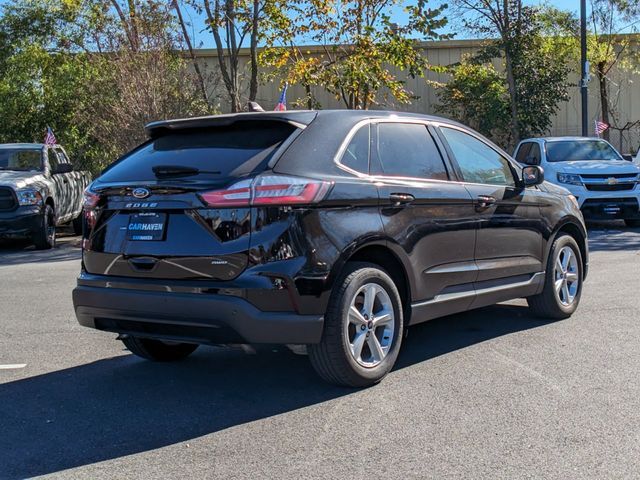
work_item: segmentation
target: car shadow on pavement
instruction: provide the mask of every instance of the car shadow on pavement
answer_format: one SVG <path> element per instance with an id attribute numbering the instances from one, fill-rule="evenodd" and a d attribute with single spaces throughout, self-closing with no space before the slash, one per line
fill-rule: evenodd
<path id="1" fill-rule="evenodd" d="M 25 264 L 29 263 L 48 262 L 57 262 L 71 260 L 76 260 L 81 258 L 81 251 L 79 247 L 80 237 L 68 235 L 61 235 L 56 238 L 57 243 L 55 247 L 49 250 L 36 250 L 30 242 L 26 240 L 0 240 L 0 266 Z"/>
<path id="2" fill-rule="evenodd" d="M 604 221 L 600 222 L 588 222 L 589 248 L 591 252 L 606 251 L 640 251 L 640 228 L 634 228 L 626 227 L 623 221 Z"/>
<path id="3" fill-rule="evenodd" d="M 235 349 L 201 349 L 185 361 L 172 364 L 152 363 L 127 355 L 99 360 L 92 363 L 11 382 L 0 385 L 0 479 L 28 478 L 151 450 L 189 440 L 235 426 L 313 405 L 356 392 L 352 389 L 334 387 L 323 382 L 316 376 L 306 358 L 294 355 L 285 348 L 264 346 L 254 355 Z M 396 370 L 503 335 L 547 325 L 541 321 L 528 317 L 526 308 L 512 305 L 500 305 L 436 320 L 411 328 L 404 344 Z"/>

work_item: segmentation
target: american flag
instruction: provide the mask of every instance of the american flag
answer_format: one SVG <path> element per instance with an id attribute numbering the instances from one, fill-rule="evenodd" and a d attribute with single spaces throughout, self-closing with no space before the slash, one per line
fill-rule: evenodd
<path id="1" fill-rule="evenodd" d="M 601 121 L 596 120 L 595 123 L 595 133 L 598 135 L 602 134 L 603 132 L 609 128 L 609 125 Z"/>
<path id="2" fill-rule="evenodd" d="M 287 110 L 286 103 L 286 94 L 288 86 L 288 84 L 285 84 L 283 89 L 278 103 L 274 109 L 274 111 L 285 111 Z"/>
<path id="3" fill-rule="evenodd" d="M 56 138 L 51 128 L 47 127 L 44 140 L 45 145 L 54 145 L 57 143 Z"/>

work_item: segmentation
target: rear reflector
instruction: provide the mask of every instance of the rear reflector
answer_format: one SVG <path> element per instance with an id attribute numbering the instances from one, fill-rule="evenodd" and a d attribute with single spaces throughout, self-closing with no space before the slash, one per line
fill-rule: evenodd
<path id="1" fill-rule="evenodd" d="M 272 175 L 258 176 L 250 185 L 248 180 L 241 181 L 226 189 L 202 193 L 200 196 L 207 205 L 215 207 L 275 205 L 294 205 L 313 204 L 323 199 L 332 183 L 295 177 Z"/>

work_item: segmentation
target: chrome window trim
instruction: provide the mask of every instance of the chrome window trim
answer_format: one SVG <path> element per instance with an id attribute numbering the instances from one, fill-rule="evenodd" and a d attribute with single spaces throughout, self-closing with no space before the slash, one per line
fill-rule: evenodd
<path id="1" fill-rule="evenodd" d="M 414 118 L 410 118 L 394 117 L 393 116 L 386 118 L 373 118 L 361 120 L 354 125 L 347 134 L 334 158 L 334 162 L 337 167 L 359 178 L 376 182 L 387 180 L 396 180 L 408 182 L 416 182 L 421 184 L 434 182 L 451 184 L 452 183 L 462 183 L 455 180 L 450 180 L 427 179 L 415 177 L 407 177 L 383 175 L 376 175 L 366 174 L 353 169 L 342 164 L 341 161 L 346 149 L 357 131 L 365 125 L 371 125 L 383 123 L 404 123 L 424 125 L 426 129 L 429 125 L 435 125 L 436 122 L 429 120 L 425 120 Z"/>
<path id="2" fill-rule="evenodd" d="M 498 146 L 486 141 L 473 131 L 460 126 L 447 123 L 435 121 L 431 123 L 438 128 L 448 128 L 460 131 L 471 136 L 482 143 L 502 157 L 512 166 L 515 171 L 522 170 L 522 166 L 514 159 L 499 147 Z M 464 184 L 475 185 L 494 186 L 508 188 L 518 188 L 522 180 L 517 176 L 513 178 L 516 180 L 515 185 L 511 186 L 512 185 L 484 183 L 461 181 L 460 183 Z M 457 162 L 456 158 L 452 159 Z"/>

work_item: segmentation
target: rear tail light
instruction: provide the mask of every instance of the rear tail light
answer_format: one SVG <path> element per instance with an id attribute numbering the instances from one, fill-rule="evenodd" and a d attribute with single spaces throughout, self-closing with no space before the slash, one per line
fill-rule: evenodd
<path id="1" fill-rule="evenodd" d="M 95 208 L 100 200 L 100 196 L 92 191 L 88 187 L 83 194 L 83 209 L 89 210 Z"/>
<path id="2" fill-rule="evenodd" d="M 224 207 L 237 206 L 284 205 L 300 205 L 316 203 L 323 199 L 331 186 L 330 182 L 295 177 L 274 175 L 266 175 L 258 177 L 252 181 L 244 180 L 233 185 L 227 189 L 207 192 L 200 195 L 202 199 L 207 205 Z"/>
<path id="3" fill-rule="evenodd" d="M 89 187 L 83 192 L 83 213 L 86 224 L 89 230 L 93 229 L 95 227 L 97 216 L 96 212 L 96 208 L 101 198 L 99 195 L 92 191 L 91 191 Z"/>

